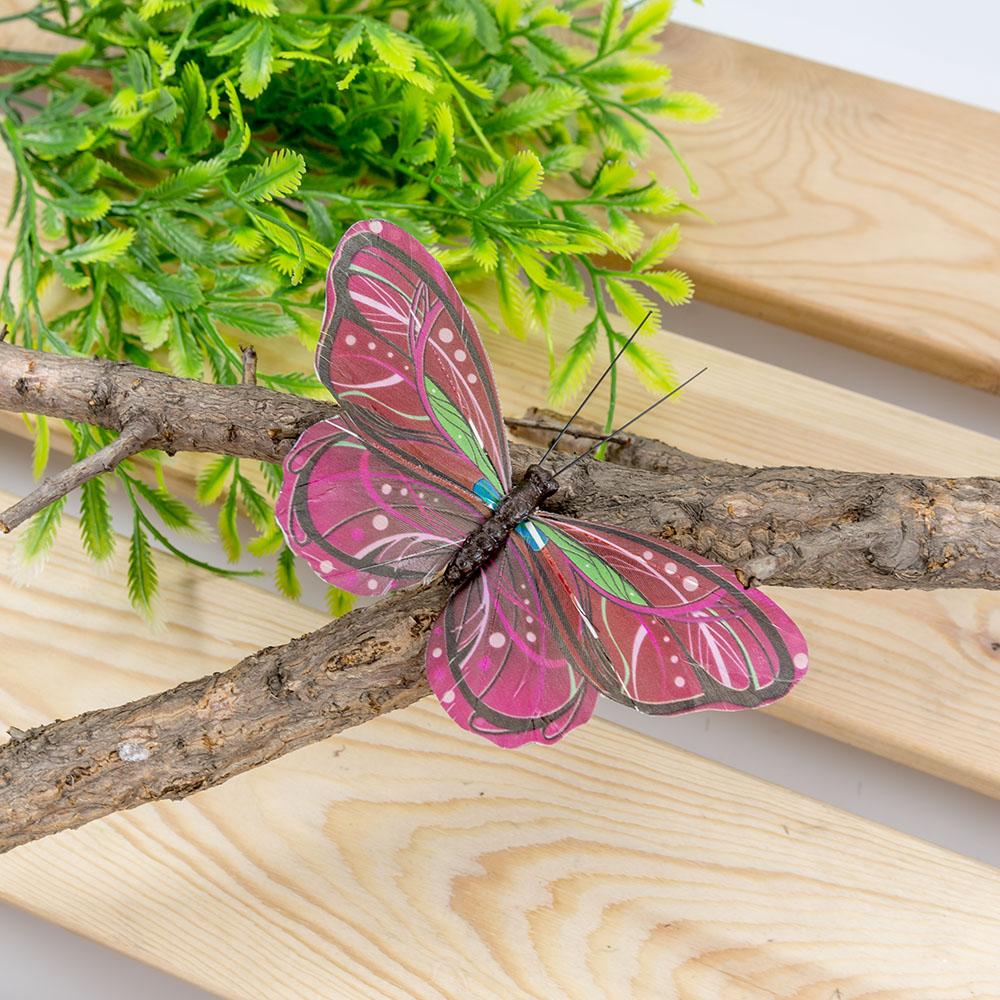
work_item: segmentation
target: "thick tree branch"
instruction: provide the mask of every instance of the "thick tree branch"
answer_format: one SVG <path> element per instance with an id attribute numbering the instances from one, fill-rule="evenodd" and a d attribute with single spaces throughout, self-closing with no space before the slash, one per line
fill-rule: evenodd
<path id="1" fill-rule="evenodd" d="M 612 462 L 582 462 L 569 473 L 565 487 L 549 502 L 552 508 L 581 518 L 623 525 L 673 542 L 728 565 L 748 583 L 852 589 L 887 588 L 1000 587 L 1000 480 L 986 477 L 962 479 L 837 472 L 807 468 L 756 469 L 692 456 L 668 446 L 632 436 L 609 451 Z M 0 408 L 46 414 L 120 430 L 136 419 L 152 420 L 157 432 L 146 446 L 175 451 L 211 452 L 278 462 L 306 427 L 337 412 L 334 404 L 278 393 L 254 385 L 212 386 L 116 362 L 64 357 L 0 343 Z M 511 451 L 517 473 L 539 456 L 536 449 L 516 445 Z M 546 417 L 537 414 L 529 419 L 537 433 Z"/>
<path id="2" fill-rule="evenodd" d="M 118 707 L 102 709 L 17 734 L 0 748 L 0 853 L 30 841 L 150 801 L 181 798 L 391 710 L 408 705 L 429 693 L 423 658 L 426 634 L 446 601 L 448 587 L 440 583 L 421 591 L 407 591 L 353 612 L 311 634 L 253 654 L 225 672 L 204 677 Z"/>

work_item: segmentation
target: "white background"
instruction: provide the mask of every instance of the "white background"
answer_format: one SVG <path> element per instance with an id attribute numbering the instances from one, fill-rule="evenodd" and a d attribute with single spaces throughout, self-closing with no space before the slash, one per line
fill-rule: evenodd
<path id="1" fill-rule="evenodd" d="M 1000 4 L 986 0 L 952 0 L 945 11 L 939 0 L 840 0 L 836 3 L 803 3 L 797 0 L 707 0 L 705 8 L 680 0 L 676 20 L 715 32 L 937 94 L 1000 111 L 1000 72 L 996 45 L 1000 36 Z M 707 713 L 671 720 L 670 741 L 685 748 L 965 854 L 1000 865 L 1000 803 L 757 713 Z M 697 304 L 670 313 L 670 325 L 675 331 L 991 434 L 1000 433 L 1000 400 L 950 383 L 708 306 Z M 196 1000 L 210 995 L 14 909 L 0 906 L 0 1000 L 16 997 L 69 998 L 76 1000 Z M 0 435 L 0 487 L 23 494 L 30 486 L 26 445 Z M 641 729 L 646 719 L 602 700 L 606 717 Z"/>

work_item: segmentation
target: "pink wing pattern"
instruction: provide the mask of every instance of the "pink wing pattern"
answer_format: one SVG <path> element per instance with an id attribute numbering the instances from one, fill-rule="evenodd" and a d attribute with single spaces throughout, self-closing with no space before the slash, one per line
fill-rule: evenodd
<path id="1" fill-rule="evenodd" d="M 441 570 L 469 532 L 484 517 L 482 503 L 468 499 L 368 448 L 344 415 L 314 424 L 300 437 L 284 462 L 285 477 L 274 512 L 291 548 L 308 561 L 313 570 L 327 582 L 351 593 L 375 596 L 418 583 Z"/>
<path id="2" fill-rule="evenodd" d="M 444 707 L 460 725 L 503 746 L 553 742 L 591 716 L 598 691 L 650 714 L 755 707 L 779 698 L 803 675 L 807 660 L 804 639 L 789 618 L 761 592 L 744 590 L 732 573 L 686 551 L 635 533 L 541 513 L 517 529 L 490 563 L 452 595 L 434 627 L 427 653 L 428 680 Z M 425 580 L 443 569 L 463 541 L 511 486 L 509 456 L 490 363 L 468 312 L 443 269 L 415 238 L 387 222 L 368 220 L 351 227 L 339 245 L 327 275 L 327 300 L 316 371 L 340 402 L 342 413 L 307 430 L 289 453 L 275 513 L 290 546 L 329 582 L 350 592 L 375 596 Z"/>
<path id="3" fill-rule="evenodd" d="M 650 714 L 672 714 L 706 708 L 723 709 L 753 708 L 772 702 L 786 693 L 805 672 L 808 660 L 804 638 L 789 617 L 762 591 L 744 588 L 732 572 L 677 546 L 619 528 L 573 520 L 544 513 L 531 520 L 550 541 L 542 551 L 556 565 L 559 578 L 569 581 L 573 603 L 578 611 L 578 635 L 599 641 L 586 643 L 582 668 L 606 696 Z"/>
<path id="4" fill-rule="evenodd" d="M 471 492 L 477 481 L 486 477 L 503 495 L 511 486 L 508 449 L 491 366 L 467 308 L 442 267 L 414 237 L 386 221 L 362 221 L 351 227 L 340 242 L 327 274 L 327 301 L 316 363 L 318 377 L 330 388 L 356 428 L 372 447 L 456 489 Z"/>
<path id="5" fill-rule="evenodd" d="M 428 681 L 447 712 L 459 725 L 507 748 L 530 742 L 552 743 L 591 717 L 598 693 L 560 637 L 556 623 L 548 617 L 552 598 L 548 591 L 551 581 L 538 571 L 537 554 L 515 533 L 493 561 L 452 595 L 432 630 L 427 653 Z"/>

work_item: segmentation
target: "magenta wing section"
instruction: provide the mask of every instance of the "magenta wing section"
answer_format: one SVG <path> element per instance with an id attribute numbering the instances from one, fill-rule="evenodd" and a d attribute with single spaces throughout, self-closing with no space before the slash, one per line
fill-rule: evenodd
<path id="1" fill-rule="evenodd" d="M 429 477 L 470 493 L 478 480 L 486 478 L 502 496 L 510 487 L 509 454 L 491 366 L 468 310 L 443 268 L 415 238 L 388 222 L 367 219 L 352 226 L 340 241 L 327 275 L 327 301 L 316 361 L 318 377 L 329 387 L 363 438 L 393 459 L 420 469 Z"/>
<path id="2" fill-rule="evenodd" d="M 598 692 L 581 671 L 557 630 L 559 622 L 551 617 L 552 583 L 540 570 L 535 552 L 517 535 L 512 535 L 497 557 L 451 597 L 432 630 L 426 655 L 429 684 L 448 713 L 459 725 L 504 747 L 517 747 L 529 742 L 552 743 L 591 717 Z"/>
<path id="3" fill-rule="evenodd" d="M 375 596 L 420 582 L 443 568 L 471 529 L 485 518 L 489 510 L 477 500 L 443 488 L 441 484 L 370 450 L 345 415 L 314 424 L 299 439 L 284 461 L 284 478 L 274 512 L 290 547 L 325 581 L 351 593 Z"/>
<path id="4" fill-rule="evenodd" d="M 672 714 L 702 709 L 742 709 L 768 704 L 784 695 L 804 675 L 808 661 L 805 641 L 796 625 L 771 599 L 758 590 L 743 588 L 733 573 L 690 552 L 649 537 L 618 528 L 543 514 L 531 521 L 549 541 L 542 550 L 567 586 L 579 615 L 578 634 L 584 647 L 581 667 L 606 696 L 650 714 Z"/>

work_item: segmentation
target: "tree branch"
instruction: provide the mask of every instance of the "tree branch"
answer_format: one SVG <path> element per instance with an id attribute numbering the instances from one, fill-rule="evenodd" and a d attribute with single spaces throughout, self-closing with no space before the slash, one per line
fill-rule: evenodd
<path id="1" fill-rule="evenodd" d="M 20 733 L 0 748 L 0 851 L 144 802 L 187 795 L 427 694 L 422 657 L 428 631 L 447 598 L 447 588 L 439 582 L 425 589 L 394 594 L 282 647 L 265 649 L 224 672 L 115 708 L 103 709 Z M 755 469 L 693 456 L 631 435 L 610 452 L 629 470 L 604 462 L 582 461 L 550 504 L 552 509 L 657 535 L 735 567 L 744 578 L 796 586 L 881 587 L 1000 587 L 1000 480 L 989 478 L 959 480 L 833 472 L 804 468 Z M 248 386 L 213 386 L 116 363 L 51 355 L 0 343 L 0 407 L 78 420 L 120 430 L 139 417 L 152 421 L 156 435 L 145 447 L 212 452 L 278 462 L 304 428 L 336 412 L 336 406 Z M 516 474 L 539 457 L 538 449 L 517 445 L 512 448 Z M 568 436 L 584 449 L 593 441 L 585 427 Z M 534 414 L 532 432 L 550 436 L 545 417 Z"/>
<path id="2" fill-rule="evenodd" d="M 585 519 L 620 525 L 667 540 L 732 567 L 745 583 L 850 589 L 889 588 L 1000 587 L 1000 480 L 986 477 L 963 479 L 838 472 L 801 467 L 758 469 L 692 456 L 663 444 L 632 436 L 608 451 L 611 462 L 584 461 L 574 468 L 548 508 Z M 117 362 L 61 356 L 0 343 L 0 408 L 44 414 L 120 430 L 139 418 L 152 421 L 157 431 L 145 446 L 164 450 L 208 452 L 278 462 L 305 428 L 338 412 L 334 403 L 311 400 L 250 385 L 211 385 Z M 538 449 L 514 445 L 511 454 L 517 474 L 539 457 Z M 545 414 L 528 417 L 534 431 L 545 434 Z"/>
<path id="3" fill-rule="evenodd" d="M 148 447 L 156 432 L 154 422 L 146 416 L 135 416 L 126 424 L 118 438 L 96 452 L 75 463 L 62 472 L 46 479 L 26 497 L 0 514 L 0 532 L 7 533 L 31 516 L 96 476 L 112 471 L 125 459 Z"/>

